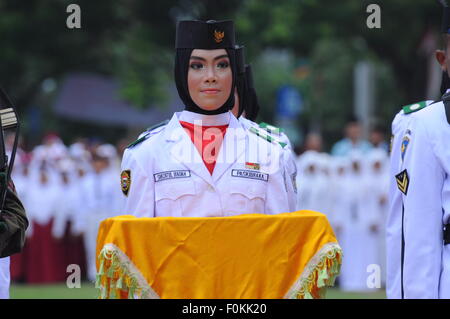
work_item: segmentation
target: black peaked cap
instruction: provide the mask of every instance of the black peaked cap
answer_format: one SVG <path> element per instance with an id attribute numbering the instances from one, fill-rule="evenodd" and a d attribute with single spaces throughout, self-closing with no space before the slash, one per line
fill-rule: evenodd
<path id="1" fill-rule="evenodd" d="M 188 21 L 179 21 L 177 25 L 176 36 L 176 49 L 204 49 L 208 50 L 221 49 L 235 49 L 235 36 L 234 23 L 230 20 L 217 21 L 213 20 L 205 21 L 190 20 Z"/>
<path id="2" fill-rule="evenodd" d="M 244 46 L 242 46 L 236 45 L 235 49 L 236 59 L 236 64 L 237 74 L 244 74 L 245 72 L 245 53 Z"/>

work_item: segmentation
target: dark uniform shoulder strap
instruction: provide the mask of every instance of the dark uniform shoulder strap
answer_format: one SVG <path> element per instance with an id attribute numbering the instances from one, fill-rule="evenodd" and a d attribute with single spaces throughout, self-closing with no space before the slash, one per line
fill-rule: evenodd
<path id="1" fill-rule="evenodd" d="M 128 145 L 127 146 L 126 148 L 131 148 L 139 144 L 145 140 L 147 139 L 150 134 L 151 133 L 147 133 L 145 134 L 141 137 L 134 141 Z"/>
<path id="2" fill-rule="evenodd" d="M 141 137 L 136 140 L 128 145 L 126 148 L 131 148 L 139 144 L 144 141 L 151 135 L 152 131 L 153 131 L 163 126 L 168 125 L 166 124 L 170 121 L 169 120 L 165 120 L 146 129 L 146 130 L 142 135 L 141 133 Z"/>
<path id="3" fill-rule="evenodd" d="M 153 125 L 146 129 L 147 132 L 149 132 L 157 128 L 162 126 L 167 125 L 167 123 L 170 121 L 167 119 L 163 121 L 154 125 Z"/>
<path id="4" fill-rule="evenodd" d="M 446 93 L 442 96 L 442 102 L 443 100 L 446 115 L 447 121 L 450 125 L 450 92 Z"/>
<path id="5" fill-rule="evenodd" d="M 437 101 L 433 101 L 433 102 L 429 104 L 430 106 L 437 103 L 442 102 L 442 100 L 435 100 Z"/>

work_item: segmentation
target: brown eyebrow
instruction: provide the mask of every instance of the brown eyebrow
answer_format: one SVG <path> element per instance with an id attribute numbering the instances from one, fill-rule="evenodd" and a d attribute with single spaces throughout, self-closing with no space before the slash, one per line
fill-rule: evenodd
<path id="1" fill-rule="evenodd" d="M 202 61 L 206 61 L 206 59 L 202 57 L 195 56 L 191 56 L 190 59 L 200 60 Z M 218 60 L 222 58 L 228 58 L 228 55 L 225 54 L 223 55 L 218 56 L 213 59 L 214 61 Z"/>

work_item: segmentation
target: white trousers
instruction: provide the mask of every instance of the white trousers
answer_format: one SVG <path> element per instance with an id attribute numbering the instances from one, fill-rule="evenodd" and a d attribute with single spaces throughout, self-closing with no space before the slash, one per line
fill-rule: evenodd
<path id="1" fill-rule="evenodd" d="M 9 299 L 10 276 L 10 257 L 6 257 L 4 258 L 0 258 L 0 299 Z"/>

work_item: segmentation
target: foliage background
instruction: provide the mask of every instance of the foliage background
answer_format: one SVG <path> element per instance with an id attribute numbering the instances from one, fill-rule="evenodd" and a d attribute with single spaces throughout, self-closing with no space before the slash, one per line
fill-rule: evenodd
<path id="1" fill-rule="evenodd" d="M 342 136 L 342 129 L 353 109 L 353 68 L 358 61 L 367 60 L 375 65 L 375 92 L 376 120 L 388 127 L 393 117 L 402 105 L 437 96 L 426 96 L 429 66 L 430 49 L 424 49 L 424 44 L 431 33 L 434 47 L 438 46 L 441 11 L 438 1 L 420 0 L 375 1 L 287 0 L 272 1 L 266 0 L 229 1 L 191 0 L 117 0 L 77 1 L 55 0 L 0 0 L 0 37 L 2 41 L 0 53 L 0 83 L 16 103 L 24 123 L 23 136 L 31 148 L 48 131 L 58 131 L 67 143 L 80 135 L 96 135 L 112 143 L 130 131 L 130 127 L 102 127 L 57 117 L 51 109 L 60 84 L 65 75 L 75 72 L 90 72 L 110 76 L 119 80 L 122 86 L 121 95 L 139 109 L 152 103 L 164 106 L 167 99 L 166 87 L 173 82 L 173 58 L 176 21 L 182 19 L 233 19 L 236 24 L 238 42 L 246 45 L 247 59 L 253 66 L 259 98 L 262 108 L 258 120 L 273 122 L 277 90 L 281 85 L 290 84 L 299 89 L 305 101 L 305 110 L 296 120 L 300 131 L 318 130 L 324 135 L 327 149 Z M 81 6 L 82 29 L 68 29 L 66 8 L 71 2 Z M 367 7 L 371 2 L 381 6 L 381 29 L 370 29 L 366 27 Z M 30 129 L 39 118 L 38 131 Z"/>

